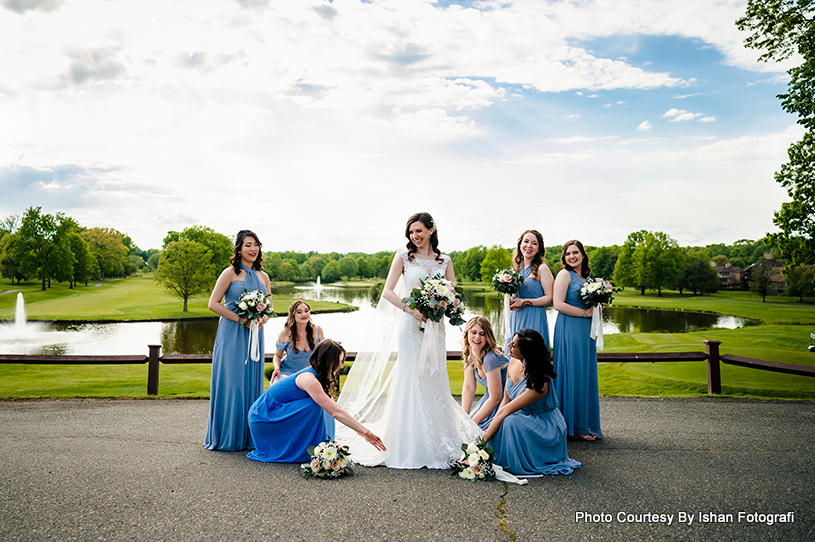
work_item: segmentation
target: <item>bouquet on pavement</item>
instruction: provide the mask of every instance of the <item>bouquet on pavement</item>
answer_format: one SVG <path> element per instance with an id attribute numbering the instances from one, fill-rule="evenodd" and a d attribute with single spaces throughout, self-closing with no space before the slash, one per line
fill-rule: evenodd
<path id="1" fill-rule="evenodd" d="M 315 477 L 325 479 L 331 479 L 354 474 L 352 469 L 353 463 L 348 457 L 350 454 L 348 446 L 342 446 L 335 442 L 327 439 L 316 446 L 311 446 L 307 449 L 311 462 L 301 465 L 305 477 Z"/>

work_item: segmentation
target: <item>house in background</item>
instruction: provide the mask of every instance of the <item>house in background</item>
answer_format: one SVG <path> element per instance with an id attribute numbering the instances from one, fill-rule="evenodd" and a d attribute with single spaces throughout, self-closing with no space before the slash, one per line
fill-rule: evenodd
<path id="1" fill-rule="evenodd" d="M 759 266 L 765 267 L 769 273 L 769 285 L 767 295 L 773 296 L 778 295 L 786 289 L 786 279 L 782 272 L 785 265 L 773 258 L 772 253 L 765 253 L 762 261 L 753 264 L 747 267 L 744 274 L 745 283 L 748 284 L 751 278 L 752 272 Z"/>
<path id="2" fill-rule="evenodd" d="M 711 266 L 716 270 L 718 277 L 720 288 L 727 289 L 740 288 L 742 285 L 743 269 L 737 266 L 733 266 L 729 263 L 719 266 L 715 262 L 711 262 Z"/>

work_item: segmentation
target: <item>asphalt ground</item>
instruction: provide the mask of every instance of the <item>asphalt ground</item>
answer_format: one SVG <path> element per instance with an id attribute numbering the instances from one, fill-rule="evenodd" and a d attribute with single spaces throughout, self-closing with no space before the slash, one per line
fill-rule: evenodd
<path id="1" fill-rule="evenodd" d="M 584 464 L 571 475 L 531 479 L 525 487 L 492 482 L 474 483 L 450 476 L 448 471 L 357 468 L 355 476 L 334 480 L 303 479 L 298 465 L 257 463 L 246 459 L 244 453 L 209 452 L 203 448 L 208 405 L 207 400 L 73 400 L 0 402 L 0 541 L 79 540 L 283 540 L 287 541 L 512 540 L 626 540 L 815 540 L 815 444 L 815 403 L 705 399 L 609 399 L 601 399 L 601 418 L 606 438 L 596 442 L 569 442 L 569 455 Z"/>

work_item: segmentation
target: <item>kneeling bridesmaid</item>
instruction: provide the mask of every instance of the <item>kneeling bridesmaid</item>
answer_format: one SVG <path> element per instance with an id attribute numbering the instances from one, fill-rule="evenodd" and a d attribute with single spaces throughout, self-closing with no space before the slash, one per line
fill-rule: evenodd
<path id="1" fill-rule="evenodd" d="M 354 419 L 328 395 L 337 389 L 339 372 L 343 365 L 345 354 L 344 348 L 334 341 L 327 338 L 316 346 L 310 358 L 310 366 L 272 385 L 250 408 L 248 416 L 249 426 L 256 449 L 246 455 L 250 459 L 265 462 L 303 462 L 309 459 L 307 449 L 325 440 L 329 435 L 324 412 L 355 431 L 378 450 L 386 450 L 381 439 Z"/>
<path id="2" fill-rule="evenodd" d="M 504 396 L 500 406 L 484 436 L 485 440 L 492 446 L 496 458 L 495 463 L 505 468 L 508 472 L 518 475 L 559 474 L 571 474 L 575 468 L 581 467 L 581 463 L 568 457 L 566 441 L 566 423 L 557 405 L 557 400 L 552 387 L 552 379 L 556 377 L 545 343 L 540 333 L 531 329 L 522 329 L 515 334 L 509 344 L 510 359 Z"/>

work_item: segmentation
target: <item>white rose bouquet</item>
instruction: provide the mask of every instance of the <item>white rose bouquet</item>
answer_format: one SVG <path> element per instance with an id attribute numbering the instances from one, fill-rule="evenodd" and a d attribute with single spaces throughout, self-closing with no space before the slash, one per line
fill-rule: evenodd
<path id="1" fill-rule="evenodd" d="M 259 290 L 249 291 L 245 288 L 237 300 L 233 302 L 233 310 L 238 316 L 250 321 L 266 316 L 270 318 L 274 316 L 274 313 L 270 299 L 271 296 Z"/>
<path id="2" fill-rule="evenodd" d="M 609 304 L 613 299 L 613 294 L 620 290 L 614 288 L 611 283 L 601 278 L 590 279 L 580 287 L 578 295 L 583 302 L 590 306 L 596 306 L 602 304 Z"/>
<path id="3" fill-rule="evenodd" d="M 250 356 L 253 361 L 258 362 L 261 358 L 259 334 L 259 325 L 257 320 L 264 316 L 266 316 L 270 318 L 274 316 L 273 305 L 270 300 L 270 296 L 260 290 L 248 291 L 245 287 L 237 300 L 232 303 L 233 311 L 240 317 L 248 321 L 250 333 L 246 362 L 247 363 Z"/>
<path id="4" fill-rule="evenodd" d="M 440 322 L 444 316 L 448 317 L 452 325 L 460 325 L 464 323 L 461 317 L 463 313 L 463 303 L 467 301 L 465 297 L 456 291 L 454 283 L 447 280 L 441 275 L 437 275 L 422 280 L 419 288 L 413 289 L 410 295 L 402 299 L 402 303 L 409 303 L 410 309 L 417 309 L 424 317 L 433 322 Z"/>
<path id="5" fill-rule="evenodd" d="M 496 272 L 492 279 L 491 283 L 494 289 L 499 293 L 513 295 L 519 291 L 521 285 L 525 280 L 524 275 L 512 269 L 507 269 Z"/>
<path id="6" fill-rule="evenodd" d="M 350 454 L 348 446 L 342 446 L 335 442 L 327 439 L 316 446 L 312 446 L 307 449 L 310 457 L 310 462 L 301 465 L 305 477 L 315 477 L 325 479 L 331 479 L 354 474 L 352 469 L 353 463 L 348 457 Z"/>
<path id="7" fill-rule="evenodd" d="M 462 455 L 452 466 L 453 471 L 452 474 L 473 481 L 489 481 L 494 480 L 496 476 L 493 464 L 495 458 L 492 447 L 487 447 L 485 442 L 483 440 L 470 443 L 465 443 L 461 445 Z"/>

